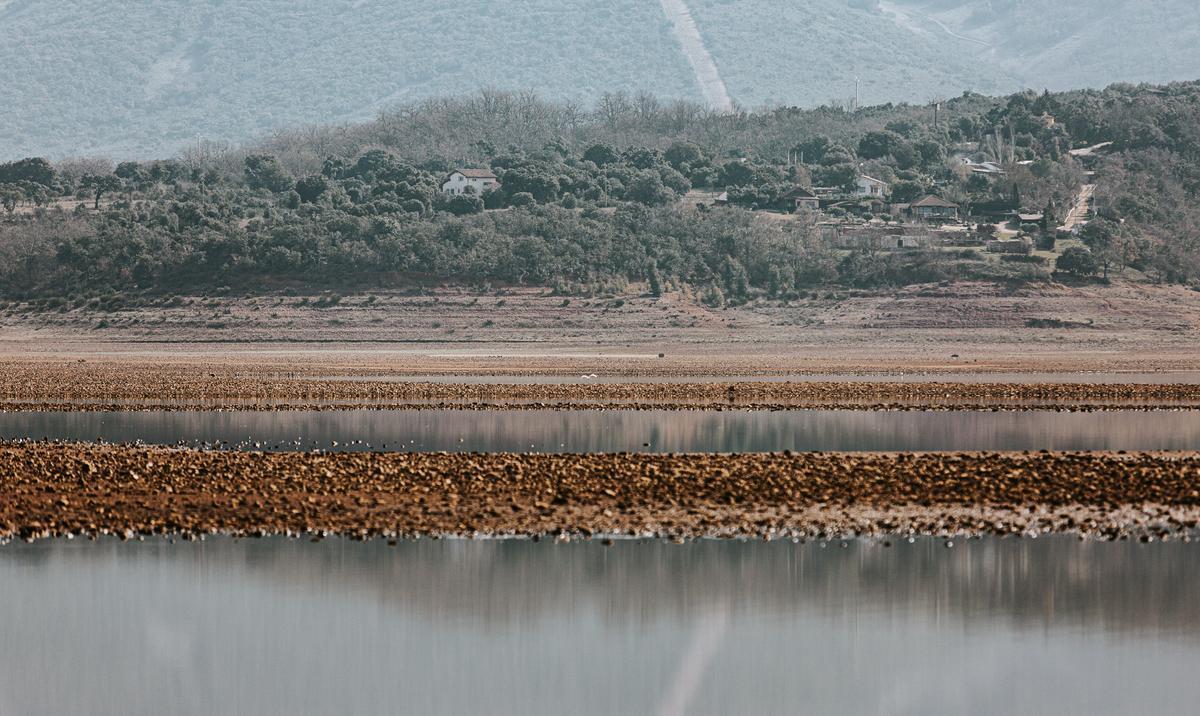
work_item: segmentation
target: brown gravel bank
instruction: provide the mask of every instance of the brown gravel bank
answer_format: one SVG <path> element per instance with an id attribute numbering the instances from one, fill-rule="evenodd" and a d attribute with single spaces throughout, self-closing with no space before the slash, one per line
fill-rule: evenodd
<path id="1" fill-rule="evenodd" d="M 611 534 L 651 534 L 667 536 L 825 536 L 855 534 L 924 534 L 1073 532 L 1111 538 L 1129 535 L 1147 539 L 1190 532 L 1200 519 L 1200 454 L 1017 453 L 652 455 L 634 454 L 556 455 L 405 453 L 243 453 L 121 446 L 33 443 L 0 445 L 0 536 L 32 538 L 75 534 L 232 534 L 319 533 L 353 536 Z"/>
<path id="2" fill-rule="evenodd" d="M 1200 384 L 1172 383 L 1003 382 L 733 381 L 726 380 L 662 382 L 613 382 L 538 383 L 446 382 L 379 380 L 380 374 L 361 369 L 333 377 L 323 376 L 319 368 L 286 369 L 267 365 L 237 367 L 213 364 L 15 361 L 0 363 L 0 402 L 6 410 L 29 409 L 21 403 L 40 405 L 42 409 L 71 409 L 74 401 L 119 404 L 142 401 L 141 409 L 152 409 L 152 403 L 176 401 L 205 401 L 210 409 L 232 409 L 247 401 L 261 401 L 273 410 L 292 406 L 311 410 L 324 401 L 348 401 L 380 408 L 403 402 L 461 402 L 482 404 L 508 400 L 542 404 L 537 407 L 578 407 L 582 404 L 651 408 L 701 409 L 717 404 L 743 409 L 826 408 L 842 405 L 895 409 L 899 404 L 971 409 L 1032 401 L 1054 404 L 1083 403 L 1095 405 L 1132 400 L 1151 406 L 1178 407 L 1179 402 L 1200 405 Z"/>
<path id="3" fill-rule="evenodd" d="M 312 403 L 306 402 L 231 402 L 218 399 L 192 403 L 130 402 L 56 402 L 48 401 L 0 402 L 0 413 L 58 412 L 324 412 L 360 410 L 395 411 L 610 411 L 742 412 L 817 411 L 944 412 L 950 411 L 1005 412 L 1041 411 L 1067 413 L 1118 412 L 1174 412 L 1199 410 L 1200 404 L 1170 402 L 1080 403 L 1024 403 L 964 402 L 928 403 L 818 402 L 796 401 L 781 403 L 654 402 L 650 403 L 615 401 L 600 402 L 572 401 L 491 402 L 467 401 Z"/>

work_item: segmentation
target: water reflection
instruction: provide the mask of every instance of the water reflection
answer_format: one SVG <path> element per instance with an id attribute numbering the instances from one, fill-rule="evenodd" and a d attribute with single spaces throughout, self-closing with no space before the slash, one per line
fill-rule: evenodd
<path id="1" fill-rule="evenodd" d="M 948 549 L 931 540 L 893 546 L 707 542 L 673 545 L 659 542 L 575 543 L 416 541 L 390 548 L 382 543 L 209 540 L 201 544 L 53 542 L 0 547 L 0 713 L 792 713 L 1189 713 L 1200 693 L 1200 601 L 1200 552 L 1188 544 L 1082 543 L 1056 539 L 970 541 Z"/>
<path id="2" fill-rule="evenodd" d="M 360 449 L 576 452 L 604 451 L 727 452 L 797 450 L 881 451 L 922 450 L 1200 450 L 1200 411 L 1160 412 L 1119 411 L 1090 413 L 1016 412 L 889 412 L 867 411 L 697 412 L 647 411 L 478 411 L 460 410 L 396 411 L 341 411 L 113 413 L 59 412 L 0 413 L 0 437 L 129 442 L 137 440 L 163 444 L 223 441 L 238 446 L 271 449 Z"/>

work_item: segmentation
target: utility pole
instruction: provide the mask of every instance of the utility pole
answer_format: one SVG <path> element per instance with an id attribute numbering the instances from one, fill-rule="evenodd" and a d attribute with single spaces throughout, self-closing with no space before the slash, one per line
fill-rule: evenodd
<path id="1" fill-rule="evenodd" d="M 860 106 L 860 79 L 856 74 L 855 78 L 855 92 L 854 107 L 854 111 L 857 112 Z"/>

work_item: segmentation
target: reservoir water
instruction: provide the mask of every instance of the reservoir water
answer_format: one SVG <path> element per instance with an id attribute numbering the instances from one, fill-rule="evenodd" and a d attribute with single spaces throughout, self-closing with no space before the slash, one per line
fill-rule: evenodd
<path id="1" fill-rule="evenodd" d="M 253 449 L 574 452 L 652 451 L 656 452 L 835 451 L 1076 450 L 1200 450 L 1200 410 L 1068 412 L 1039 411 L 746 411 L 496 410 L 437 410 L 402 410 L 110 412 L 0 412 L 0 439 L 96 440 L 166 444 L 214 444 Z"/>
<path id="2" fill-rule="evenodd" d="M 891 541 L 830 543 L 617 540 L 614 544 L 514 540 L 306 541 L 212 538 L 200 542 L 55 540 L 0 545 L 0 714 L 561 714 L 727 714 L 731 713 L 882 714 L 1190 714 L 1200 700 L 1200 549 L 1180 541 L 1148 544 L 1081 542 L 1074 538 Z M 1023 412 L 943 411 L 474 411 L 464 410 L 196 411 L 0 413 L 0 437 L 214 445 L 239 449 L 558 451 L 999 450 L 1200 450 L 1200 411 Z"/>
<path id="3" fill-rule="evenodd" d="M 1065 538 L 969 540 L 947 548 L 941 541 L 830 544 L 777 542 L 572 542 L 487 541 L 321 542 L 211 538 L 202 542 L 50 541 L 0 546 L 0 714 L 464 714 L 682 714 L 777 713 L 836 714 L 1186 714 L 1200 701 L 1200 552 L 1191 544 L 1094 543 Z"/>

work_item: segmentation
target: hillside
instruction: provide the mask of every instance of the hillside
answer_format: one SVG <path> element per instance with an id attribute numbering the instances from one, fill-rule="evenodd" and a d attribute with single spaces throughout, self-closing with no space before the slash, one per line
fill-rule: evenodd
<path id="1" fill-rule="evenodd" d="M 899 0 L 878 2 L 882 12 L 907 25 L 916 27 L 922 32 L 953 39 L 953 34 L 970 39 L 987 51 L 980 56 L 1006 69 L 1030 86 L 1059 90 L 1073 87 L 1102 86 L 1116 81 L 1133 82 L 1161 82 L 1192 78 L 1200 73 L 1200 8 L 1191 2 L 1143 0 L 976 0 Z"/>
<path id="2" fill-rule="evenodd" d="M 846 0 L 801 3 L 772 0 L 689 0 L 697 22 L 732 96 L 744 106 L 846 104 L 855 97 L 855 76 L 861 81 L 860 100 L 862 105 L 890 102 L 923 102 L 935 97 L 956 96 L 967 90 L 991 95 L 1017 90 L 1023 83 L 1010 71 L 979 60 L 983 48 L 973 43 L 909 29 L 891 14 Z"/>
<path id="3" fill-rule="evenodd" d="M 82 0 L 68 4 L 39 0 L 0 0 L 0 108 L 0 160 L 29 156 L 105 155 L 144 158 L 170 155 L 197 138 L 243 142 L 285 128 L 369 119 L 382 109 L 425 98 L 473 92 L 483 87 L 534 90 L 546 99 L 591 104 L 605 92 L 649 90 L 662 99 L 705 100 L 695 73 L 705 74 L 706 87 L 722 82 L 733 102 L 745 108 L 777 103 L 809 106 L 852 98 L 856 75 L 862 79 L 862 104 L 956 96 L 967 90 L 999 94 L 1025 86 L 1058 88 L 1102 85 L 1117 81 L 1162 81 L 1200 75 L 1200 19 L 1191 0 L 1067 0 L 816 0 L 782 3 L 775 0 L 686 0 L 690 21 L 672 24 L 661 0 L 524 0 L 508 3 L 357 0 L 208 0 L 137 3 L 127 0 Z M 703 47 L 715 66 L 693 70 L 696 47 Z M 688 48 L 677 33 L 690 34 L 693 21 L 701 44 Z"/>
<path id="4" fill-rule="evenodd" d="M 0 122 L 0 157 L 101 153 L 145 157 L 166 155 L 198 137 L 239 141 L 286 127 L 368 119 L 379 109 L 423 97 L 475 91 L 482 87 L 537 89 L 552 98 L 592 101 L 604 91 L 650 89 L 665 97 L 698 98 L 686 59 L 681 54 L 657 0 L 523 0 L 519 3 L 352 0 L 208 0 L 137 3 L 126 0 L 83 0 L 69 4 L 40 0 L 0 0 L 0 66 L 6 69 L 0 92 L 5 122 Z"/>

